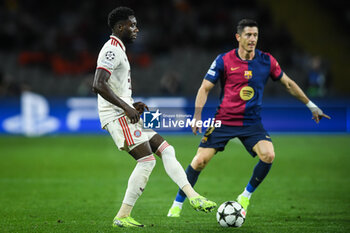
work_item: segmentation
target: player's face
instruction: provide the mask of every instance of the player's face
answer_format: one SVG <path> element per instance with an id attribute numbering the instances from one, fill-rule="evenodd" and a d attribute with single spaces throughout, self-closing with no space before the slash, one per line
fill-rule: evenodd
<path id="1" fill-rule="evenodd" d="M 250 52 L 254 51 L 256 47 L 258 39 L 258 28 L 256 27 L 245 27 L 242 32 L 241 34 L 236 34 L 236 37 L 239 43 L 239 47 L 244 49 L 245 51 Z"/>
<path id="2" fill-rule="evenodd" d="M 137 38 L 137 34 L 139 31 L 137 27 L 137 22 L 135 17 L 133 16 L 129 16 L 129 18 L 125 23 L 123 26 L 122 41 L 126 43 L 131 43 Z"/>

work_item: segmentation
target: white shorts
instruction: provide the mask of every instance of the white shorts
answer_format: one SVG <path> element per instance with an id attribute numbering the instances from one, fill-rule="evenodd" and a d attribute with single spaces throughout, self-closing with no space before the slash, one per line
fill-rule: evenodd
<path id="1" fill-rule="evenodd" d="M 106 125 L 105 128 L 110 134 L 112 137 L 119 150 L 123 150 L 130 151 L 139 145 L 150 140 L 157 133 L 151 129 L 143 129 L 143 122 L 141 118 L 137 124 L 131 124 L 130 120 L 127 116 L 123 116 L 111 122 Z"/>

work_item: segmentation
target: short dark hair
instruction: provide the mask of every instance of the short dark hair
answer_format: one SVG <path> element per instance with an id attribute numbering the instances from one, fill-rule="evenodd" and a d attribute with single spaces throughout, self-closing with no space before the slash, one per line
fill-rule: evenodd
<path id="1" fill-rule="evenodd" d="M 120 21 L 127 20 L 129 17 L 130 16 L 134 15 L 134 11 L 131 9 L 127 7 L 121 6 L 123 7 L 118 7 L 111 11 L 108 16 L 108 26 L 113 30 L 115 25 Z"/>
<path id="2" fill-rule="evenodd" d="M 245 27 L 257 27 L 258 29 L 258 25 L 257 22 L 251 19 L 243 19 L 239 21 L 237 27 L 237 33 L 240 34 L 242 33 Z"/>

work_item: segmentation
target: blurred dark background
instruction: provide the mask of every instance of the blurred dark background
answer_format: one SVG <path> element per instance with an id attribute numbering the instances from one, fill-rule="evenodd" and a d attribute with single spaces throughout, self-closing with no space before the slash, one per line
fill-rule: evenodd
<path id="1" fill-rule="evenodd" d="M 350 95 L 349 59 L 350 17 L 350 9 L 346 0 L 330 1 L 322 0 L 292 1 L 262 0 L 234 0 L 212 1 L 197 0 L 109 1 L 105 0 L 73 1 L 3 0 L 0 5 L 0 97 L 17 96 L 25 89 L 47 96 L 93 96 L 90 86 L 92 82 L 99 50 L 108 39 L 111 32 L 107 25 L 107 15 L 114 8 L 123 5 L 133 8 L 138 21 L 139 35 L 135 43 L 126 48 L 131 64 L 133 91 L 134 96 L 180 96 L 193 97 L 211 63 L 218 54 L 235 48 L 237 44 L 234 37 L 236 23 L 243 18 L 253 18 L 259 23 L 260 31 L 258 49 L 271 53 L 279 62 L 283 70 L 291 77 L 312 97 L 334 97 Z M 281 86 L 269 82 L 264 95 L 271 97 L 287 95 Z"/>

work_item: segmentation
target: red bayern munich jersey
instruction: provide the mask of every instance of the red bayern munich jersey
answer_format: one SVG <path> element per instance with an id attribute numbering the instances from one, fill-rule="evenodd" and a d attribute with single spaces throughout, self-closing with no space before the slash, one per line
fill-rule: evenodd
<path id="1" fill-rule="evenodd" d="M 205 79 L 215 84 L 220 80 L 221 87 L 222 89 L 220 98 L 221 102 L 217 110 L 215 117 L 216 120 L 221 120 L 222 124 L 233 126 L 241 126 L 257 124 L 261 122 L 260 114 L 262 103 L 263 91 L 269 77 L 276 81 L 282 77 L 283 72 L 275 58 L 270 54 L 256 49 L 254 58 L 251 60 L 242 60 L 238 54 L 238 49 L 235 49 L 228 52 L 221 54 L 215 59 L 207 73 Z"/>

